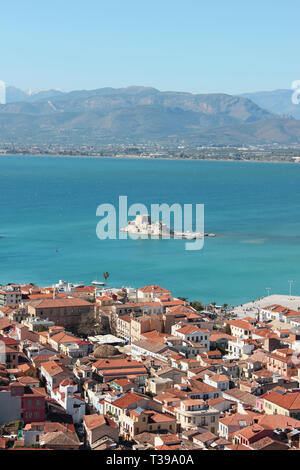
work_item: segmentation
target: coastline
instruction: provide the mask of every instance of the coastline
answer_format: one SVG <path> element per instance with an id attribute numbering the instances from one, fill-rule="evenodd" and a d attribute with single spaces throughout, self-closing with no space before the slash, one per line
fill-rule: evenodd
<path id="1" fill-rule="evenodd" d="M 240 159 L 242 160 L 223 158 L 210 158 L 212 159 L 204 158 L 191 158 L 169 157 L 161 157 L 147 156 L 143 157 L 135 155 L 132 156 L 128 155 L 104 156 L 102 155 L 75 155 L 67 154 L 61 155 L 38 154 L 4 154 L 0 153 L 0 157 L 22 157 L 26 158 L 30 157 L 37 158 L 62 158 L 103 159 L 126 160 L 143 160 L 176 161 L 186 161 L 209 162 L 223 162 L 246 163 L 273 163 L 292 164 L 299 165 L 299 162 L 294 161 L 284 160 L 251 159 Z"/>

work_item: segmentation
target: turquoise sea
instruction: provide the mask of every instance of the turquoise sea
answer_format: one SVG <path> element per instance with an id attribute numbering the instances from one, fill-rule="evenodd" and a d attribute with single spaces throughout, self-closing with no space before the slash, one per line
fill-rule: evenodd
<path id="1" fill-rule="evenodd" d="M 43 157 L 19 157 L 3 156 L 0 160 L 0 282 L 32 282 L 43 285 L 49 285 L 61 279 L 76 282 L 90 283 L 94 279 L 102 280 L 102 273 L 107 270 L 110 274 L 108 284 L 119 286 L 125 285 L 138 286 L 157 283 L 170 289 L 174 294 L 208 302 L 239 304 L 266 295 L 265 287 L 271 287 L 271 293 L 289 293 L 288 280 L 294 280 L 293 294 L 300 295 L 300 164 L 197 161 L 185 161 Z M 118 195 L 127 195 L 129 204 L 139 202 L 148 205 L 154 203 L 205 203 L 205 231 L 217 233 L 217 238 L 205 238 L 204 248 L 199 251 L 185 251 L 185 240 L 99 240 L 96 235 L 96 226 L 99 220 L 96 216 L 96 207 L 102 203 L 118 204 Z"/>

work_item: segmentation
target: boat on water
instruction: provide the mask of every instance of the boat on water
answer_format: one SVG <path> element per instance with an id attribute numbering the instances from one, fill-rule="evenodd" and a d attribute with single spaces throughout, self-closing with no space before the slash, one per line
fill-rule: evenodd
<path id="1" fill-rule="evenodd" d="M 99 286 L 105 286 L 106 284 L 106 283 L 99 281 L 95 280 L 91 282 L 92 285 Z"/>

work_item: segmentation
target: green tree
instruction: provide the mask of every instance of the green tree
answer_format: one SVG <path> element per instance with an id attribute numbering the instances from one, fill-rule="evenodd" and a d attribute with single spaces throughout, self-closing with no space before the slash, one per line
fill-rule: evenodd
<path id="1" fill-rule="evenodd" d="M 88 315 L 83 317 L 78 325 L 74 330 L 73 332 L 77 335 L 85 337 L 90 336 L 92 336 L 105 333 L 104 332 L 102 327 L 92 313 Z"/>
<path id="2" fill-rule="evenodd" d="M 109 276 L 109 272 L 104 272 L 103 275 L 105 282 L 107 280 Z"/>
<path id="3" fill-rule="evenodd" d="M 190 303 L 191 307 L 198 311 L 203 311 L 204 309 L 204 304 L 203 306 L 202 302 L 198 301 L 194 301 Z"/>

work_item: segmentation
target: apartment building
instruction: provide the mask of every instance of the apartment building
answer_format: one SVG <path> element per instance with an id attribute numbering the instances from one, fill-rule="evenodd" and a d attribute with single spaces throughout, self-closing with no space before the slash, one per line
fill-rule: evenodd
<path id="1" fill-rule="evenodd" d="M 92 303 L 79 298 L 68 298 L 61 298 L 41 300 L 32 301 L 28 303 L 28 312 L 30 316 L 37 317 L 43 319 L 47 319 L 54 322 L 57 326 L 70 327 L 75 326 L 79 324 L 83 318 L 87 316 L 95 310 Z"/>
<path id="2" fill-rule="evenodd" d="M 17 382 L 13 382 L 7 386 L 0 387 L 0 424 L 21 420 L 26 424 L 32 422 L 39 422 L 45 420 L 45 397 L 40 394 L 35 388 L 28 387 Z"/>
<path id="3" fill-rule="evenodd" d="M 285 392 L 279 391 L 274 391 L 265 394 L 262 398 L 263 400 L 263 409 L 266 414 L 271 414 L 289 416 L 298 420 L 300 419 L 300 392 L 296 391 L 289 391 Z"/>
<path id="4" fill-rule="evenodd" d="M 160 412 L 162 408 L 161 404 L 157 403 L 146 396 L 135 392 L 128 392 L 119 398 L 113 400 L 113 401 L 107 398 L 104 399 L 103 408 L 103 414 L 109 417 L 112 417 L 116 422 L 121 423 L 124 415 L 130 410 L 135 409 L 139 407 L 143 409 L 151 409 Z"/>
<path id="5" fill-rule="evenodd" d="M 159 296 L 168 295 L 172 292 L 158 285 L 154 284 L 155 285 L 150 285 L 142 287 L 137 289 L 137 295 L 138 299 L 141 299 L 145 301 L 152 300 L 155 298 Z"/>
<path id="6" fill-rule="evenodd" d="M 136 377 L 142 381 L 148 376 L 148 372 L 145 366 L 140 362 L 133 360 L 129 358 L 123 359 L 101 359 L 95 362 L 92 366 L 92 370 L 100 376 L 104 382 L 107 382 L 119 378 L 134 378 Z"/>
<path id="7" fill-rule="evenodd" d="M 276 321 L 289 324 L 291 321 L 295 321 L 300 320 L 300 311 L 296 311 L 286 307 L 276 304 L 268 306 L 259 309 L 259 320 L 263 322 L 268 321 Z"/>
<path id="8" fill-rule="evenodd" d="M 196 355 L 202 352 L 208 351 L 210 347 L 210 331 L 205 329 L 201 329 L 195 325 L 186 325 L 180 322 L 180 323 L 173 325 L 171 330 L 173 335 L 177 336 L 186 342 L 190 342 L 190 348 L 195 350 L 194 355 Z M 199 346 L 198 350 L 196 352 L 197 346 Z"/>
<path id="9" fill-rule="evenodd" d="M 297 361 L 295 361 L 296 356 L 296 352 L 292 349 L 288 348 L 284 348 L 282 349 L 275 349 L 272 353 L 267 355 L 267 364 L 266 366 L 268 370 L 274 373 L 283 377 L 289 377 L 297 375 L 297 370 L 299 365 Z"/>
<path id="10" fill-rule="evenodd" d="M 181 430 L 188 430 L 197 427 L 205 426 L 210 432 L 215 433 L 218 428 L 218 423 L 220 412 L 216 409 L 206 404 L 206 402 L 201 399 L 185 399 L 180 402 L 180 404 L 175 406 L 174 409 L 177 421 L 178 424 Z"/>
<path id="11" fill-rule="evenodd" d="M 9 307 L 18 305 L 21 301 L 22 299 L 22 295 L 21 291 L 19 287 L 7 286 L 0 288 L 0 307 L 8 306 Z"/>
<path id="12" fill-rule="evenodd" d="M 175 433 L 177 425 L 176 422 L 176 418 L 166 413 L 161 413 L 157 411 L 149 409 L 145 409 L 138 407 L 123 414 L 120 426 L 120 434 L 124 439 L 131 440 L 138 434 L 145 432 L 156 432 L 161 433 L 166 432 Z"/>
<path id="13" fill-rule="evenodd" d="M 254 325 L 247 321 L 237 319 L 239 320 L 229 320 L 223 323 L 230 326 L 231 334 L 233 336 L 236 338 L 243 339 L 247 339 L 251 337 L 252 332 L 256 329 Z"/>
<path id="14" fill-rule="evenodd" d="M 130 335 L 131 339 L 131 342 L 140 341 L 142 334 L 154 330 L 161 332 L 163 331 L 163 320 L 161 314 L 160 316 L 152 314 L 153 315 L 145 315 L 136 318 L 132 318 L 130 325 L 131 327 Z"/>
<path id="15" fill-rule="evenodd" d="M 119 440 L 119 429 L 117 424 L 113 420 L 102 414 L 94 414 L 90 415 L 85 415 L 83 418 L 83 422 L 86 435 L 86 440 L 89 448 L 93 449 L 97 447 L 99 440 L 103 439 L 104 437 L 108 437 L 116 442 L 120 441 Z"/>

